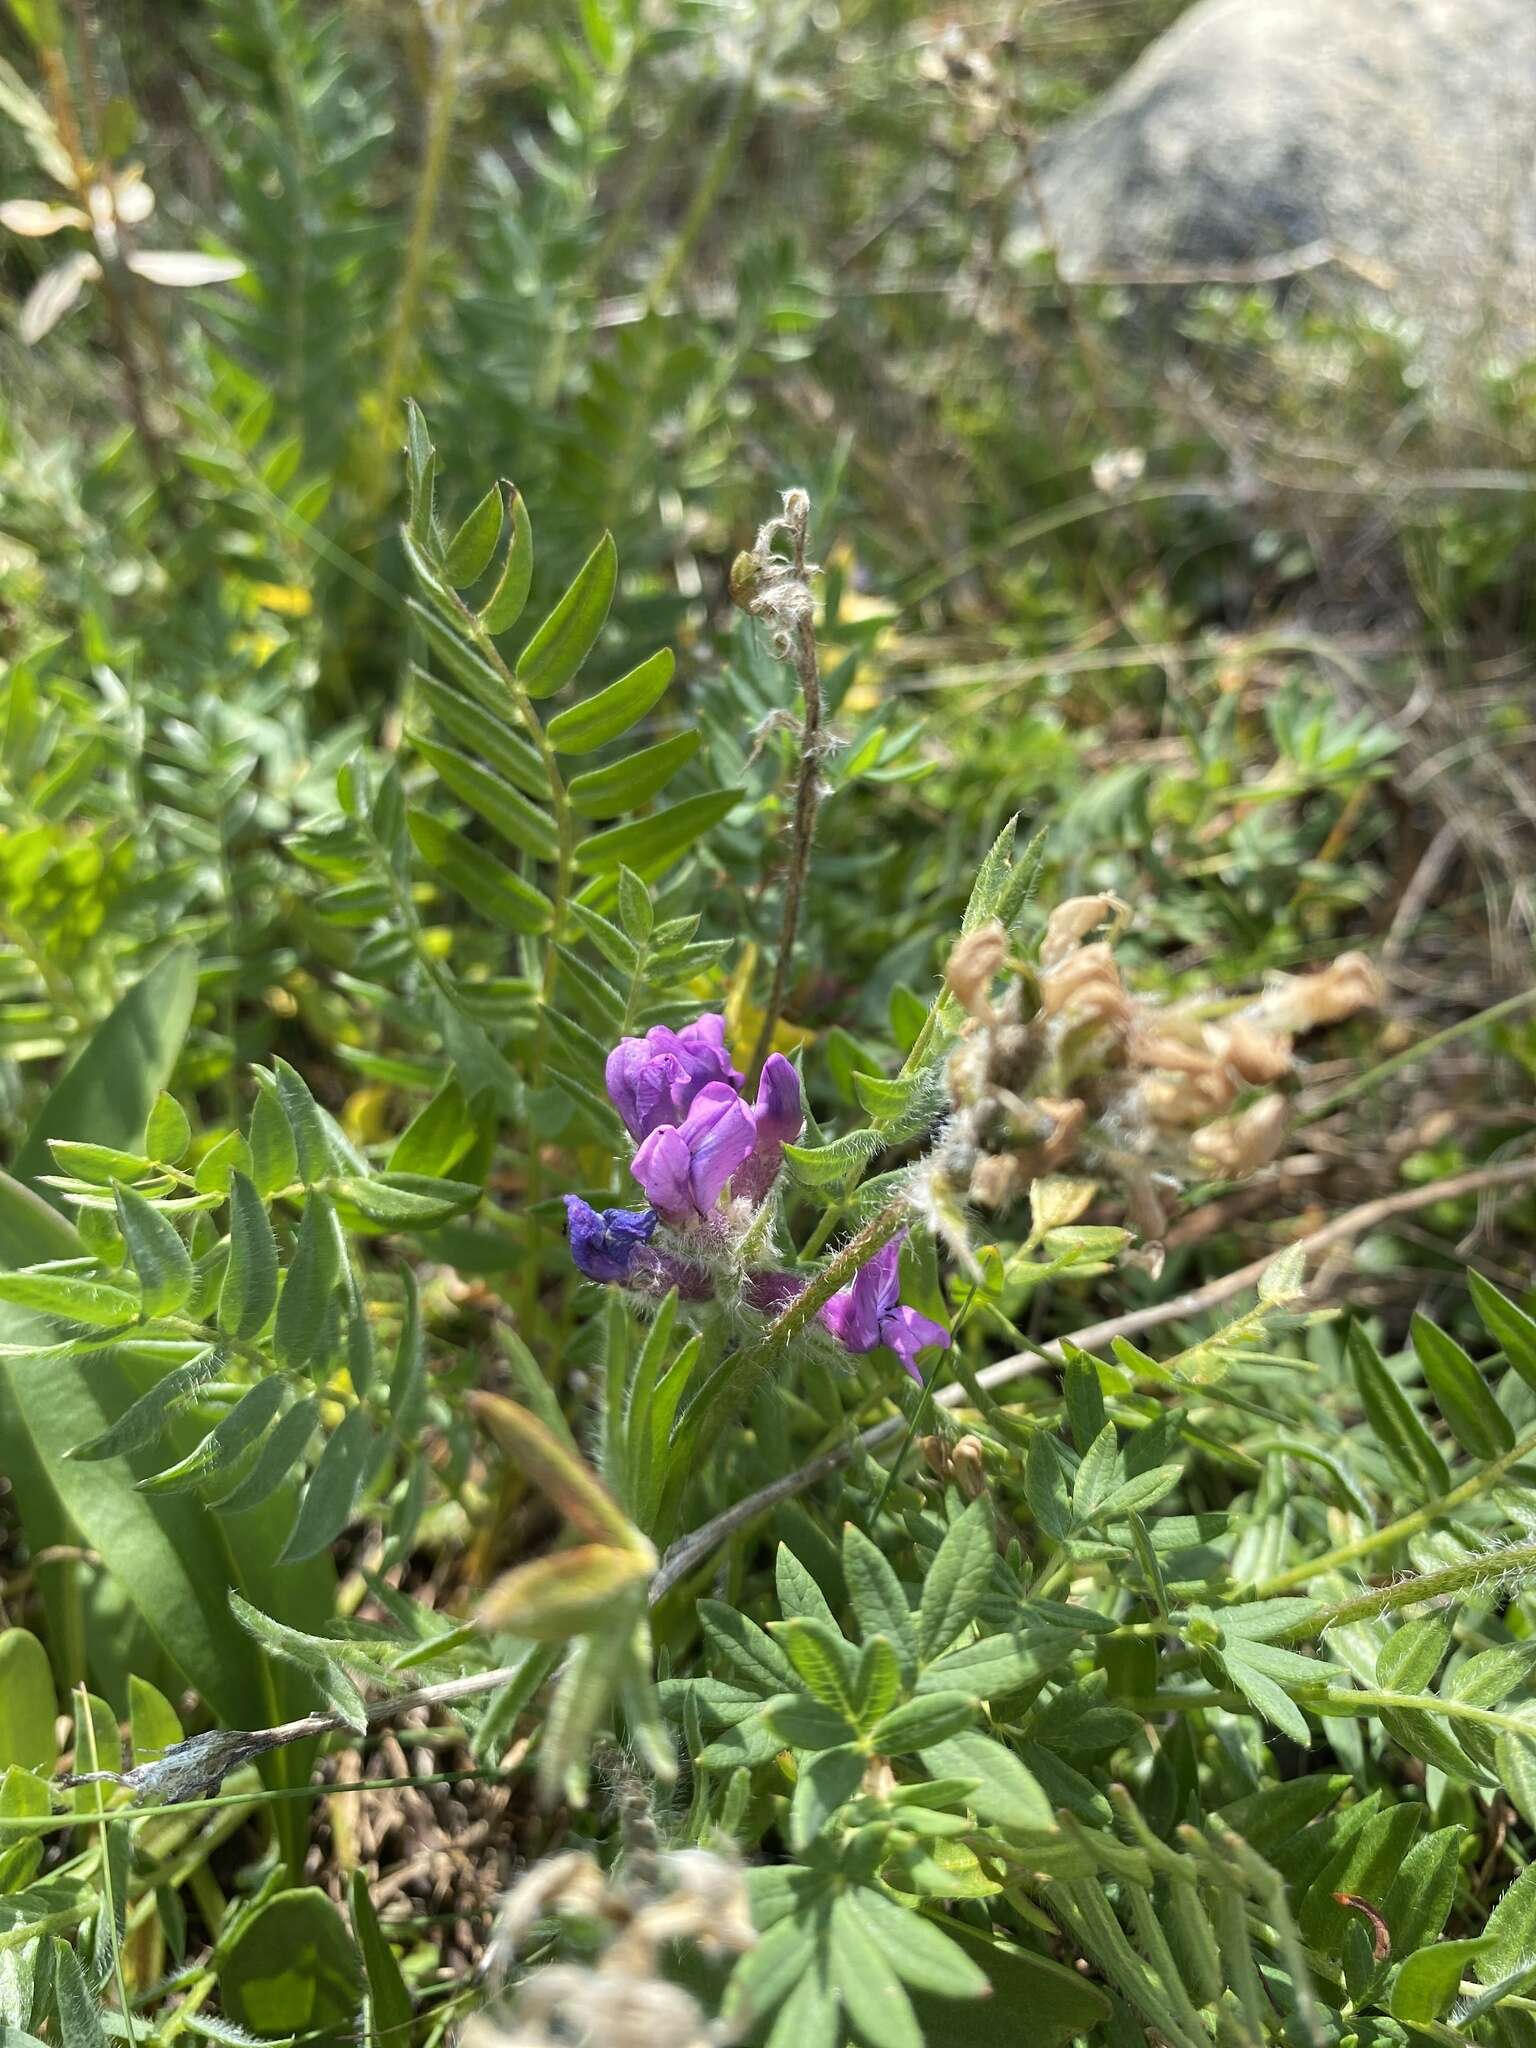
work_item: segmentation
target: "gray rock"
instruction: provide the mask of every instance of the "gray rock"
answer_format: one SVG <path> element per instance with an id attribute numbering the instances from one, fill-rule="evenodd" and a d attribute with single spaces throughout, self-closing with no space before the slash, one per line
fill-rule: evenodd
<path id="1" fill-rule="evenodd" d="M 1038 159 L 1038 186 L 1046 229 L 1068 278 L 1187 282 L 1230 273 L 1272 275 L 1318 267 L 1384 291 L 1432 339 L 1507 351 L 1536 345 L 1536 0 L 1202 0 L 1151 46 L 1097 106 L 1047 137 Z M 1041 221 L 1032 216 L 1014 247 L 1022 252 L 1041 241 Z"/>

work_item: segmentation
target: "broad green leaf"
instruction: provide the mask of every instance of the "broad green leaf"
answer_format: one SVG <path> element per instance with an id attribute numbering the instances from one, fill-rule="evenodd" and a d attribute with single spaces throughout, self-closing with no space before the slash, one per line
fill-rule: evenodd
<path id="1" fill-rule="evenodd" d="M 777 1643 L 752 1621 L 724 1602 L 707 1599 L 698 1602 L 698 1618 L 713 1652 L 743 1682 L 768 1697 L 801 1689 L 794 1666 Z"/>
<path id="2" fill-rule="evenodd" d="M 553 912 L 548 898 L 496 858 L 441 821 L 414 808 L 407 814 L 411 837 L 422 858 L 437 875 L 491 922 L 515 932 L 534 934 L 548 930 Z"/>
<path id="3" fill-rule="evenodd" d="M 251 1180 L 242 1172 L 232 1173 L 230 1195 L 230 1238 L 229 1253 L 219 1299 L 218 1316 L 220 1327 L 242 1341 L 254 1337 L 265 1325 L 278 1299 L 278 1250 L 265 1207 Z"/>
<path id="4" fill-rule="evenodd" d="M 846 1891 L 833 1900 L 830 1937 L 831 1971 L 853 2024 L 868 2043 L 884 2048 L 924 2048 L 923 2038 L 910 2002 L 900 1980 L 851 1897 Z"/>
<path id="5" fill-rule="evenodd" d="M 324 1120 L 318 1105 L 302 1076 L 285 1060 L 274 1056 L 272 1068 L 278 1099 L 294 1137 L 299 1173 L 306 1185 L 322 1180 L 331 1172 L 335 1163 Z"/>
<path id="6" fill-rule="evenodd" d="M 96 1999 L 88 1987 L 75 1952 L 64 1939 L 56 1937 L 51 1941 L 54 2005 L 62 2039 L 72 2048 L 107 2048 L 107 2036 L 100 2018 Z"/>
<path id="7" fill-rule="evenodd" d="M 504 777 L 461 752 L 412 733 L 412 744 L 437 771 L 448 789 L 507 842 L 537 860 L 554 861 L 558 852 L 558 838 L 552 821 Z"/>
<path id="8" fill-rule="evenodd" d="M 103 1561 L 95 1581 L 84 1651 L 109 1685 L 120 1684 L 129 1642 L 146 1643 L 165 1658 L 177 1685 L 193 1685 L 226 1727 L 263 1726 L 272 1716 L 272 1686 L 262 1681 L 256 1652 L 229 1614 L 224 1589 L 235 1585 L 304 1622 L 328 1612 L 334 1577 L 328 1561 L 276 1575 L 272 1565 L 281 1527 L 280 1509 L 255 1518 L 243 1528 L 238 1552 L 229 1546 L 216 1520 L 192 1498 L 147 1498 L 133 1484 L 151 1468 L 142 1449 L 118 1463 L 87 1465 L 69 1460 L 70 1449 L 106 1435 L 169 1367 L 111 1348 L 93 1358 L 89 1372 L 61 1369 L 48 1357 L 16 1357 L 0 1365 L 0 1430 L 6 1474 L 34 1553 L 56 1543 L 88 1547 Z M 30 1196 L 11 1202 L 0 1180 L 0 1240 L 7 1256 L 36 1259 L 82 1249 L 67 1222 Z M 46 1564 L 38 1574 L 58 1641 L 68 1643 L 73 1600 L 59 1597 Z M 0 1336 L 11 1341 L 44 1340 L 42 1326 L 19 1310 L 0 1314 Z M 305 1694 L 277 1673 L 279 1712 L 298 1712 Z M 298 1853 L 296 1840 L 280 1813 L 277 1822 L 289 1851 Z M 281 1778 L 291 1760 L 284 1758 L 271 1767 Z"/>
<path id="9" fill-rule="evenodd" d="M 449 542 L 443 556 L 442 569 L 446 580 L 457 589 L 464 589 L 475 583 L 485 571 L 495 553 L 502 526 L 502 493 L 500 484 L 494 484 L 466 517 Z"/>
<path id="10" fill-rule="evenodd" d="M 251 1159 L 250 1176 L 260 1195 L 268 1198 L 293 1186 L 299 1179 L 298 1155 L 293 1133 L 270 1076 L 258 1069 L 254 1076 L 258 1090 L 252 1112 L 249 1134 Z"/>
<path id="11" fill-rule="evenodd" d="M 1393 1958 L 1402 1959 L 1439 1937 L 1455 1899 L 1460 1869 L 1460 1853 L 1466 1837 L 1462 1827 L 1451 1825 L 1423 1836 L 1411 1846 L 1386 1896 L 1382 1914 L 1390 1931 Z"/>
<path id="12" fill-rule="evenodd" d="M 578 844 L 575 865 L 586 873 L 609 873 L 624 865 L 646 878 L 658 873 L 684 852 L 694 849 L 698 841 L 733 809 L 743 793 L 739 787 L 733 787 L 687 798 L 672 806 L 629 823 L 594 834 Z"/>
<path id="13" fill-rule="evenodd" d="M 851 1747 L 825 1749 L 804 1763 L 797 1780 L 790 1807 L 790 1840 L 793 1848 L 803 1851 L 813 1843 L 834 1814 L 857 1794 L 868 1759 L 864 1751 Z"/>
<path id="14" fill-rule="evenodd" d="M 1436 1615 L 1404 1623 L 1393 1631 L 1381 1648 L 1376 1659 L 1375 1674 L 1377 1683 L 1383 1690 L 1404 1693 L 1421 1693 L 1428 1690 L 1449 1645 L 1451 1630 L 1451 1615 Z"/>
<path id="15" fill-rule="evenodd" d="M 530 587 L 534 558 L 531 526 L 523 496 L 514 486 L 506 485 L 507 501 L 512 523 L 512 531 L 502 569 L 494 589 L 479 615 L 482 626 L 493 635 L 510 629 L 522 614 Z"/>
<path id="16" fill-rule="evenodd" d="M 352 1518 L 374 1440 L 374 1431 L 365 1409 L 356 1406 L 349 1410 L 328 1440 L 303 1495 L 293 1527 L 282 1554 L 281 1562 L 300 1562 L 314 1556 L 334 1542 Z"/>
<path id="17" fill-rule="evenodd" d="M 1512 1448 L 1515 1440 L 1514 1428 L 1493 1396 L 1478 1367 L 1460 1345 L 1417 1311 L 1412 1320 L 1412 1341 L 1438 1408 L 1461 1446 L 1476 1458 L 1490 1461 Z"/>
<path id="18" fill-rule="evenodd" d="M 917 1632 L 908 1598 L 889 1562 L 875 1544 L 852 1522 L 843 1524 L 842 1563 L 850 1601 L 862 1637 L 884 1634 L 894 1646 L 905 1678 L 909 1681 L 915 1674 L 918 1658 Z"/>
<path id="19" fill-rule="evenodd" d="M 809 1618 L 836 1632 L 837 1624 L 833 1611 L 816 1579 L 785 1543 L 780 1542 L 775 1552 L 775 1584 L 781 1615 L 786 1619 Z"/>
<path id="20" fill-rule="evenodd" d="M 868 1731 L 868 1743 L 876 1752 L 887 1755 L 905 1755 L 924 1751 L 965 1731 L 975 1723 L 979 1702 L 972 1696 L 954 1691 L 938 1691 L 912 1699 L 890 1711 Z"/>
<path id="21" fill-rule="evenodd" d="M 949 1737 L 921 1752 L 923 1764 L 933 1777 L 974 1779 L 978 1785 L 967 1801 L 979 1818 L 1009 1829 L 1032 1832 L 1056 1830 L 1052 1805 L 1034 1774 L 1003 1744 L 975 1730 Z"/>
<path id="22" fill-rule="evenodd" d="M 925 1578 L 917 1622 L 919 1653 L 925 1661 L 939 1654 L 977 1614 L 992 1572 L 995 1555 L 995 1539 L 991 1508 L 985 1500 L 974 1501 L 950 1528 Z"/>
<path id="23" fill-rule="evenodd" d="M 153 1173 L 152 1162 L 144 1156 L 97 1144 L 55 1138 L 49 1141 L 55 1164 L 61 1174 L 107 1188 L 115 1180 L 135 1181 L 146 1178 Z"/>
<path id="24" fill-rule="evenodd" d="M 1476 1961 L 1475 1972 L 1481 1983 L 1492 1984 L 1511 1974 L 1536 1953 L 1536 1865 L 1528 1864 L 1501 1894 L 1482 1931 L 1490 1946 Z"/>
<path id="25" fill-rule="evenodd" d="M 165 955 L 122 999 L 95 1031 L 39 1109 L 11 1170 L 16 1179 L 32 1185 L 50 1169 L 49 1140 L 54 1137 L 81 1139 L 129 1150 L 138 1147 L 155 1100 L 170 1081 L 191 1016 L 197 984 L 197 956 L 191 947 L 177 947 Z M 63 1200 L 49 1190 L 44 1197 L 61 1207 Z"/>
<path id="26" fill-rule="evenodd" d="M 308 1888 L 278 1892 L 256 1908 L 220 1947 L 217 1965 L 220 2005 L 228 2017 L 257 2036 L 302 2036 L 309 2048 L 340 2048 L 356 2040 L 355 2021 L 365 1982 L 356 1948 L 336 1908 L 320 1889 Z"/>
<path id="27" fill-rule="evenodd" d="M 694 727 L 602 768 L 575 777 L 568 786 L 568 798 L 573 809 L 581 816 L 599 819 L 620 815 L 649 801 L 699 750 L 702 734 Z"/>
<path id="28" fill-rule="evenodd" d="M 1423 1823 L 1426 1809 L 1420 1804 L 1407 1802 L 1372 1815 L 1321 1868 L 1302 1898 L 1296 1915 L 1302 1939 L 1322 1954 L 1338 1955 L 1350 1925 L 1351 1909 L 1339 1903 L 1338 1894 L 1363 1898 L 1380 1910 Z"/>
<path id="29" fill-rule="evenodd" d="M 13 1627 L 0 1632 L 0 1771 L 12 1766 L 51 1775 L 58 1751 L 54 1727 L 58 1706 L 53 1675 L 48 1656 L 41 1642 L 25 1629 Z"/>
<path id="30" fill-rule="evenodd" d="M 671 681 L 676 661 L 671 649 L 662 649 L 612 684 L 588 699 L 562 710 L 551 719 L 547 728 L 549 741 L 561 753 L 576 755 L 590 752 L 621 735 L 655 706 Z"/>
<path id="31" fill-rule="evenodd" d="M 782 1695 L 770 1700 L 762 1710 L 765 1721 L 774 1735 L 785 1745 L 798 1749 L 815 1752 L 849 1744 L 854 1731 L 846 1715 L 800 1693 Z"/>
<path id="32" fill-rule="evenodd" d="M 866 1730 L 887 1715 L 901 1697 L 904 1687 L 897 1654 L 888 1637 L 877 1633 L 864 1643 L 853 1680 L 853 1698 L 855 1718 L 861 1730 Z"/>
<path id="33" fill-rule="evenodd" d="M 973 1999 L 987 1996 L 990 1988 L 985 1971 L 957 1943 L 919 1912 L 909 1910 L 868 1884 L 851 1887 L 846 1895 L 851 1908 L 889 1963 L 910 1987 L 950 1999 Z"/>
<path id="34" fill-rule="evenodd" d="M 130 1729 L 134 1763 L 157 1759 L 183 1739 L 184 1732 L 179 1716 L 159 1689 L 133 1674 L 129 1679 Z"/>
<path id="35" fill-rule="evenodd" d="M 476 1124 L 457 1076 L 450 1073 L 430 1101 L 418 1112 L 389 1153 L 388 1172 L 434 1176 L 447 1174 L 477 1139 Z"/>
<path id="36" fill-rule="evenodd" d="M 1119 1476 L 1118 1433 L 1113 1423 L 1106 1423 L 1082 1458 L 1074 1479 L 1071 1498 L 1071 1509 L 1074 1523 L 1090 1521 L 1100 1505 L 1111 1493 Z"/>
<path id="37" fill-rule="evenodd" d="M 1411 2026 L 1427 2026 L 1442 2018 L 1456 2001 L 1462 1979 L 1479 1959 L 1487 1954 L 1492 1944 L 1485 1936 L 1480 1938 L 1439 1943 L 1408 1957 L 1396 1975 L 1390 1997 L 1390 2011 L 1395 2018 Z"/>
<path id="38" fill-rule="evenodd" d="M 135 1191 L 119 1182 L 113 1185 L 116 1210 L 130 1261 L 140 1284 L 143 1312 L 147 1319 L 169 1314 L 182 1306 L 191 1294 L 194 1276 L 190 1254 L 171 1219 Z"/>
<path id="39" fill-rule="evenodd" d="M 849 1647 L 837 1631 L 820 1622 L 802 1618 L 770 1623 L 770 1633 L 783 1648 L 800 1680 L 816 1699 L 856 1720 L 858 1711 L 848 1669 Z"/>
<path id="40" fill-rule="evenodd" d="M 818 1146 L 784 1145 L 784 1158 L 794 1179 L 803 1186 L 826 1187 L 838 1184 L 864 1166 L 879 1147 L 880 1141 L 870 1132 L 856 1129 L 826 1144 Z"/>
<path id="41" fill-rule="evenodd" d="M 581 570 L 520 655 L 516 667 L 517 678 L 529 695 L 537 699 L 553 694 L 569 682 L 583 664 L 606 620 L 615 587 L 617 564 L 612 536 L 605 533 Z"/>

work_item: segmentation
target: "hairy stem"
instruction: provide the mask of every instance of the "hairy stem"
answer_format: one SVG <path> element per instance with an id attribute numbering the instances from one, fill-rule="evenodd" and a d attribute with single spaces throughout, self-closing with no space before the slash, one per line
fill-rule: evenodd
<path id="1" fill-rule="evenodd" d="M 787 494 L 784 525 L 790 536 L 793 553 L 791 577 L 802 601 L 785 629 L 789 657 L 797 678 L 803 709 L 790 860 L 785 882 L 781 923 L 773 977 L 749 1071 L 749 1083 L 760 1071 L 769 1052 L 787 990 L 810 862 L 818 809 L 822 750 L 822 698 L 814 625 L 806 582 L 806 548 L 810 503 L 802 492 Z"/>

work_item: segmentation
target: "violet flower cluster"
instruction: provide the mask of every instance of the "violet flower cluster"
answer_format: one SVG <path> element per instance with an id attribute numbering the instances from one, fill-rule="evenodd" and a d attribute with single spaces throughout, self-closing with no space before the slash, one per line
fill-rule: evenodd
<path id="1" fill-rule="evenodd" d="M 587 1278 L 654 1293 L 676 1286 L 684 1299 L 705 1300 L 715 1293 L 711 1273 L 771 1192 L 781 1170 L 783 1147 L 799 1138 L 804 1122 L 798 1074 L 780 1053 L 768 1056 L 752 1103 L 742 1095 L 743 1077 L 729 1058 L 722 1015 L 708 1013 L 678 1032 L 662 1025 L 620 1042 L 605 1062 L 606 1091 L 637 1146 L 630 1167 L 650 1206 L 642 1210 L 596 1210 L 576 1195 L 565 1197 L 572 1258 Z M 819 1312 L 820 1323 L 850 1352 L 863 1353 L 887 1343 L 917 1379 L 916 1352 L 928 1345 L 948 1345 L 948 1332 L 899 1301 L 899 1239 L 882 1248 Z M 742 1276 L 742 1295 L 762 1313 L 778 1313 L 804 1286 L 793 1274 L 765 1270 Z"/>

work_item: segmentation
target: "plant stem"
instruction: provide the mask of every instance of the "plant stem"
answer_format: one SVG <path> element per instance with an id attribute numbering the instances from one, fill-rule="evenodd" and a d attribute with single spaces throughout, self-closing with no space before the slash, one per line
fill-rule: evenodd
<path id="1" fill-rule="evenodd" d="M 802 492 L 787 498 L 785 524 L 790 534 L 793 552 L 792 579 L 804 594 L 804 607 L 788 626 L 789 657 L 796 674 L 803 706 L 790 861 L 786 877 L 778 948 L 771 987 L 749 1069 L 748 1083 L 759 1073 L 770 1049 L 788 984 L 816 826 L 822 755 L 822 700 L 814 624 L 806 582 L 806 549 L 809 503 Z"/>
<path id="2" fill-rule="evenodd" d="M 1530 1541 L 1374 1589 L 1316 1612 L 1281 1632 L 1275 1640 L 1290 1641 L 1318 1636 L 1332 1627 L 1374 1617 L 1426 1601 L 1444 1598 L 1469 1586 L 1496 1583 L 1508 1576 L 1536 1571 L 1536 1541 Z"/>
<path id="3" fill-rule="evenodd" d="M 1295 1120 L 1297 1128 L 1313 1123 L 1355 1096 L 1366 1093 L 1394 1074 L 1421 1062 L 1444 1047 L 1483 1030 L 1536 1003 L 1536 986 L 1456 1023 L 1391 1057 L 1332 1092 L 1310 1107 Z"/>
<path id="4" fill-rule="evenodd" d="M 1298 1564 L 1268 1579 L 1254 1589 L 1252 1597 L 1264 1599 L 1306 1583 L 1316 1577 L 1408 1539 L 1497 1484 L 1512 1467 L 1536 1452 L 1536 1430 L 1519 1439 L 1513 1447 L 1457 1486 L 1420 1507 L 1348 1543 L 1340 1545 L 1318 1558 Z"/>

